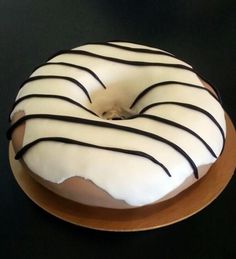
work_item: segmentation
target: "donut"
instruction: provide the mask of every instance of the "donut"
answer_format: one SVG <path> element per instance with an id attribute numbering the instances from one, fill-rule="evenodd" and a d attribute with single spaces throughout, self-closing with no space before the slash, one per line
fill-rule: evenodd
<path id="1" fill-rule="evenodd" d="M 35 68 L 29 78 L 22 83 L 10 113 L 11 124 L 7 133 L 12 142 L 16 154 L 14 159 L 19 159 L 33 178 L 54 193 L 67 199 L 87 205 L 117 209 L 133 208 L 158 203 L 174 197 L 201 179 L 222 153 L 225 141 L 226 127 L 224 113 L 218 91 L 191 66 L 167 51 L 135 43 L 119 41 L 89 43 L 73 49 L 60 51 L 50 57 L 46 62 Z"/>

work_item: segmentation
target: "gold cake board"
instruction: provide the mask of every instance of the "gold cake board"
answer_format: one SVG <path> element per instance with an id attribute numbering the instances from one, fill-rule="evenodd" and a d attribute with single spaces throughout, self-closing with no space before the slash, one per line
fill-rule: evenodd
<path id="1" fill-rule="evenodd" d="M 126 209 L 122 210 L 93 207 L 82 205 L 63 198 L 48 190 L 37 182 L 28 174 L 26 169 L 22 166 L 20 162 L 14 159 L 14 152 L 11 141 L 9 147 L 9 158 L 12 171 L 17 182 L 22 189 L 29 198 L 40 207 L 49 213 L 65 221 L 81 226 L 99 230 L 112 231 L 140 231 L 158 228 L 172 224 L 185 219 L 196 213 L 204 208 L 212 202 L 222 192 L 229 182 L 234 173 L 236 161 L 236 136 L 234 127 L 228 115 L 226 113 L 227 133 L 224 151 L 221 156 L 217 161 L 210 169 L 206 176 L 198 181 L 189 188 L 172 199 L 156 204 L 133 209 Z"/>

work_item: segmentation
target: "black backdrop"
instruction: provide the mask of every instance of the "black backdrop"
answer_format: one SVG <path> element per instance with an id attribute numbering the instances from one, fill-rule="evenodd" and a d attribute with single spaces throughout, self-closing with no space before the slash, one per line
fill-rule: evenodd
<path id="1" fill-rule="evenodd" d="M 229 185 L 216 201 L 196 215 L 182 222 L 164 228 L 151 231 L 136 233 L 117 233 L 101 232 L 73 226 L 51 216 L 32 203 L 20 189 L 13 178 L 8 163 L 8 143 L 5 137 L 5 132 L 8 126 L 7 118 L 10 106 L 13 102 L 19 85 L 29 74 L 35 66 L 41 63 L 57 50 L 71 48 L 86 42 L 97 41 L 105 41 L 113 39 L 123 39 L 150 45 L 165 49 L 173 53 L 189 62 L 220 90 L 225 109 L 235 122 L 235 51 L 235 13 L 233 9 L 235 1 L 210 0 L 206 1 L 175 0 L 152 1 L 70 0 L 66 1 L 0 0 L 0 87 L 1 104 L 0 109 L 1 123 L 0 134 L 1 138 L 0 203 L 0 258 L 66 258 L 118 258 L 236 258 L 236 227 L 235 196 L 236 192 L 235 177 L 231 180 Z"/>

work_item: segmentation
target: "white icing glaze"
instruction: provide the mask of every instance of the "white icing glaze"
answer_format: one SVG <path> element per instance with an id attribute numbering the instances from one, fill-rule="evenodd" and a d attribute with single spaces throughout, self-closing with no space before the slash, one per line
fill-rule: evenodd
<path id="1" fill-rule="evenodd" d="M 60 183 L 73 176 L 80 176 L 90 180 L 103 189 L 116 199 L 121 199 L 134 206 L 140 206 L 165 199 L 177 194 L 194 183 L 196 179 L 193 174 L 193 170 L 188 162 L 181 154 L 165 143 L 140 135 L 129 132 L 114 129 L 48 119 L 35 119 L 26 121 L 23 146 L 39 138 L 48 137 L 63 137 L 101 146 L 112 147 L 145 152 L 164 164 L 171 174 L 170 178 L 161 167 L 145 158 L 133 155 L 64 143 L 51 142 L 42 142 L 32 147 L 23 157 L 25 162 L 32 171 L 47 180 L 56 183 Z M 93 71 L 105 85 L 107 89 L 103 88 L 93 76 L 87 72 L 76 68 L 63 66 L 56 64 L 43 66 L 34 71 L 31 77 L 48 75 L 63 76 L 74 78 L 85 86 L 91 98 L 91 104 L 84 92 L 75 84 L 65 80 L 52 78 L 27 82 L 19 91 L 16 100 L 30 94 L 49 94 L 65 96 L 80 103 L 101 117 L 96 116 L 70 103 L 63 100 L 47 98 L 36 98 L 26 99 L 17 104 L 10 116 L 22 109 L 26 115 L 35 114 L 45 114 L 64 115 L 89 119 L 97 121 L 107 121 L 102 118 L 103 112 L 113 109 L 122 109 L 137 115 L 142 109 L 150 104 L 158 102 L 182 102 L 198 106 L 213 115 L 225 133 L 225 125 L 224 112 L 220 104 L 206 91 L 173 83 L 169 85 L 157 87 L 141 98 L 133 108 L 129 108 L 138 94 L 151 85 L 166 81 L 179 81 L 204 87 L 197 75 L 191 71 L 182 69 L 157 66 L 141 66 L 129 65 L 83 55 L 61 54 L 53 58 L 48 62 L 65 62 L 86 67 Z M 131 127 L 158 135 L 176 144 L 189 155 L 197 167 L 206 166 L 206 170 L 201 172 L 200 177 L 204 175 L 211 164 L 216 160 L 201 142 L 191 134 L 175 127 L 159 122 L 142 118 L 136 118 L 129 120 L 113 120 L 108 123 Z M 200 136 L 210 146 L 217 156 L 221 153 L 223 142 L 222 137 L 218 128 L 208 117 L 201 113 L 187 108 L 174 105 L 164 105 L 151 108 L 143 114 L 155 115 L 171 120 L 189 128 Z M 88 51 L 97 54 L 126 60 L 152 62 L 156 62 L 168 64 L 180 64 L 192 68 L 184 62 L 169 56 L 134 52 L 103 45 L 89 44 L 75 49 Z M 114 45 L 136 48 L 156 49 L 132 43 L 113 42 Z"/>

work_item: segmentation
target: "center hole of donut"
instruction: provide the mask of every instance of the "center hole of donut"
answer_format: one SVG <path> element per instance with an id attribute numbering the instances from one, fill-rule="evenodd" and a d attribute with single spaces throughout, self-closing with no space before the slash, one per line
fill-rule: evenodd
<path id="1" fill-rule="evenodd" d="M 102 114 L 102 118 L 108 120 L 122 120 L 127 119 L 131 116 L 134 115 L 127 109 L 128 110 L 119 107 L 116 107 L 112 108 L 108 110 L 103 112 Z"/>

